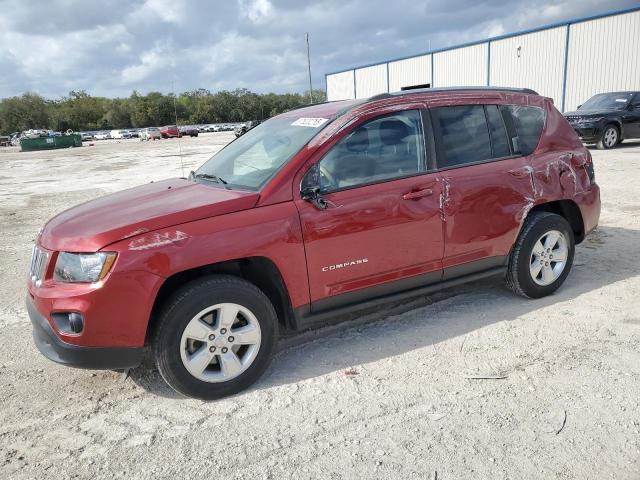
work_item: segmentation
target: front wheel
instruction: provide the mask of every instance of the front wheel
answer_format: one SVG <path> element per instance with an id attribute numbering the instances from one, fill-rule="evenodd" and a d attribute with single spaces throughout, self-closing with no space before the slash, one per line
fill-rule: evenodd
<path id="1" fill-rule="evenodd" d="M 575 249 L 574 234 L 568 222 L 559 215 L 547 212 L 535 212 L 527 218 L 510 256 L 506 280 L 507 286 L 519 295 L 530 298 L 538 298 L 549 295 L 559 288 L 565 280 L 569 273 L 572 265 Z"/>
<path id="2" fill-rule="evenodd" d="M 237 393 L 247 388 L 258 379 L 269 365 L 274 350 L 277 334 L 277 317 L 272 304 L 262 291 L 249 282 L 233 276 L 219 275 L 193 281 L 177 292 L 162 311 L 153 342 L 153 351 L 158 369 L 166 382 L 175 390 L 184 395 L 205 400 L 212 400 Z"/>
<path id="3" fill-rule="evenodd" d="M 604 130 L 600 139 L 596 145 L 598 149 L 610 149 L 615 147 L 619 142 L 620 135 L 618 130 L 616 126 L 612 125 L 607 125 Z"/>

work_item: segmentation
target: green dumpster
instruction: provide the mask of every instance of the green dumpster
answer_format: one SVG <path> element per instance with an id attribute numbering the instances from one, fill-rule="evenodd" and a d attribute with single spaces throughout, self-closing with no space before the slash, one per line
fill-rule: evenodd
<path id="1" fill-rule="evenodd" d="M 30 151 L 54 149 L 74 147 L 81 147 L 82 143 L 81 134 L 65 134 L 60 136 L 28 138 L 21 138 L 20 141 L 21 151 Z"/>

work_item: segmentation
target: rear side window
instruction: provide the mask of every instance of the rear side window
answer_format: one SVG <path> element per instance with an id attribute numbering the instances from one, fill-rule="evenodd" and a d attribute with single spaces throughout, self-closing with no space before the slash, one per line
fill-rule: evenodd
<path id="1" fill-rule="evenodd" d="M 528 155 L 532 153 L 537 145 L 545 122 L 545 113 L 543 109 L 535 107 L 516 105 L 502 105 L 500 108 L 502 112 L 505 122 L 509 128 L 510 132 L 512 150 L 515 154 Z"/>
<path id="2" fill-rule="evenodd" d="M 506 128 L 502 117 L 496 105 L 486 105 L 485 107 L 490 130 L 493 158 L 498 158 L 510 156 L 511 154 Z"/>
<path id="3" fill-rule="evenodd" d="M 442 107 L 431 110 L 436 137 L 440 139 L 438 161 L 440 169 L 487 160 L 492 158 L 491 142 L 483 105 L 467 105 L 463 106 Z"/>

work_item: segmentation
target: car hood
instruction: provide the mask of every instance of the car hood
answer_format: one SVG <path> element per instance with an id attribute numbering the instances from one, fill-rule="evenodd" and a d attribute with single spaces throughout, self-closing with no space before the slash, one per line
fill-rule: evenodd
<path id="1" fill-rule="evenodd" d="M 612 109 L 607 109 L 603 110 L 580 110 L 562 113 L 566 117 L 572 116 L 570 117 L 600 117 L 608 115 L 618 115 L 623 111 Z"/>
<path id="2" fill-rule="evenodd" d="M 44 226 L 38 242 L 46 249 L 76 252 L 91 252 L 96 251 L 114 242 L 155 230 L 200 219 L 231 213 L 253 207 L 259 198 L 259 193 L 228 190 L 191 182 L 184 179 L 171 179 L 140 186 L 102 197 L 77 206 L 63 212 L 53 218 Z"/>

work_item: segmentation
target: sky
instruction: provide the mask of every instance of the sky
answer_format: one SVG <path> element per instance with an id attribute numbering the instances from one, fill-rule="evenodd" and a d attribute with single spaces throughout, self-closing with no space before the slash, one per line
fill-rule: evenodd
<path id="1" fill-rule="evenodd" d="M 112 97 L 128 96 L 134 91 L 181 92 L 201 88 L 213 91 L 247 88 L 258 93 L 302 92 L 308 88 L 308 78 L 305 33 L 310 35 L 312 79 L 314 88 L 325 88 L 325 74 L 355 66 L 424 52 L 431 48 L 436 49 L 561 21 L 640 5 L 639 0 L 430 0 L 422 2 L 414 0 L 118 0 L 89 1 L 69 0 L 0 0 L 0 99 L 33 91 L 49 98 L 59 98 L 74 90 L 84 90 L 93 95 Z"/>

